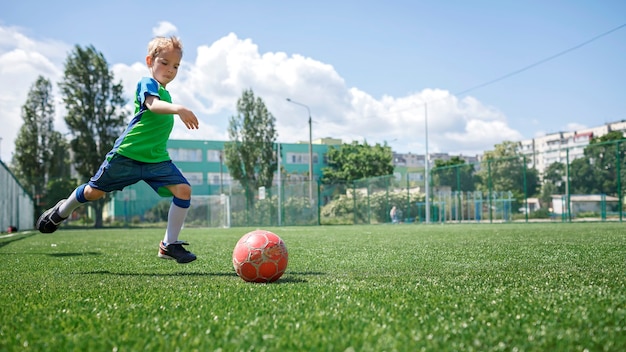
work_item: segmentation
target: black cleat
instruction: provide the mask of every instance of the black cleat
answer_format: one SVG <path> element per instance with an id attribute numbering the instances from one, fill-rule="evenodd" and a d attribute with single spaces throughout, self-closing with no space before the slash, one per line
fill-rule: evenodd
<path id="1" fill-rule="evenodd" d="M 189 245 L 189 243 L 182 241 L 177 241 L 173 243 L 166 245 L 162 240 L 160 243 L 158 255 L 160 258 L 167 259 L 175 259 L 179 263 L 188 263 L 196 260 L 196 256 L 192 253 L 183 248 L 183 245 Z"/>
<path id="2" fill-rule="evenodd" d="M 42 233 L 51 233 L 55 232 L 58 228 L 59 224 L 64 221 L 67 217 L 62 217 L 58 214 L 58 210 L 61 205 L 66 199 L 62 199 L 53 207 L 45 211 L 39 218 L 36 223 L 37 229 Z"/>

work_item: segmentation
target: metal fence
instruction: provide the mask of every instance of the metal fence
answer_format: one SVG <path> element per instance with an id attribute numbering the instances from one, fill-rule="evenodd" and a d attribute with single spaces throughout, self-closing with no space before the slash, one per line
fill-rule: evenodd
<path id="1" fill-rule="evenodd" d="M 624 221 L 624 187 L 623 182 L 626 178 L 626 140 L 618 140 L 586 145 L 585 147 L 562 148 L 558 146 L 540 153 L 529 153 L 514 157 L 498 158 L 486 158 L 479 163 L 448 166 L 433 168 L 429 175 L 433 201 L 444 209 L 447 221 L 481 220 L 496 221 L 576 221 L 586 220 L 599 221 Z M 476 216 L 472 219 L 472 206 L 475 210 Z"/>
<path id="2" fill-rule="evenodd" d="M 33 200 L 27 192 L 22 187 L 4 163 L 0 161 L 0 230 L 7 231 L 9 227 L 14 227 L 20 230 L 28 230 L 34 228 L 34 204 Z"/>
<path id="3" fill-rule="evenodd" d="M 227 194 L 220 196 L 195 196 L 185 226 L 233 227 L 254 226 L 275 226 L 351 224 L 379 224 L 392 222 L 390 211 L 395 205 L 398 222 L 407 223 L 522 222 L 545 221 L 561 222 L 580 221 L 624 221 L 624 192 L 623 181 L 626 175 L 626 139 L 595 144 L 576 149 L 559 148 L 556 152 L 536 154 L 528 153 L 513 157 L 491 158 L 489 152 L 479 163 L 451 165 L 431 168 L 427 178 L 429 188 L 420 178 L 397 175 L 391 175 L 335 184 L 315 184 L 310 189 L 308 181 L 285 181 L 268 188 L 245 190 L 235 182 L 228 187 Z M 162 222 L 166 220 L 169 200 L 149 200 L 150 209 L 143 207 L 138 214 L 130 214 L 136 223 Z M 134 203 L 142 201 L 132 187 L 115 195 L 113 199 L 132 199 Z M 135 209 L 124 204 L 124 209 Z M 130 215 L 124 214 L 127 223 Z M 428 187 L 429 198 L 424 193 Z"/>

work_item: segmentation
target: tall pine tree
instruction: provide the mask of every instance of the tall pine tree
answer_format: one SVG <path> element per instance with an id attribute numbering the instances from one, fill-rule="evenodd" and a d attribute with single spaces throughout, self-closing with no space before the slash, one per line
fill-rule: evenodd
<path id="1" fill-rule="evenodd" d="M 241 183 L 246 193 L 246 197 L 249 207 L 254 203 L 254 194 L 252 190 L 262 186 L 271 187 L 274 173 L 277 168 L 277 159 L 274 148 L 277 135 L 275 128 L 275 118 L 267 109 L 262 99 L 254 96 L 252 89 L 243 91 L 242 97 L 237 100 L 237 115 L 231 117 L 228 130 L 230 141 L 225 147 L 226 158 L 225 162 L 232 177 Z"/>
<path id="2" fill-rule="evenodd" d="M 69 167 L 68 146 L 60 133 L 54 130 L 54 122 L 55 110 L 51 82 L 40 75 L 29 91 L 26 102 L 22 107 L 22 116 L 23 122 L 15 142 L 15 152 L 13 158 L 13 172 L 21 183 L 28 191 L 33 192 L 37 208 L 35 213 L 39 214 L 42 208 L 50 206 L 47 202 L 47 184 L 51 181 L 61 178 L 69 178 Z"/>
<path id="3" fill-rule="evenodd" d="M 77 45 L 66 60 L 64 78 L 59 84 L 67 110 L 65 120 L 68 127 L 74 137 L 70 143 L 74 156 L 74 166 L 81 178 L 80 182 L 85 182 L 97 171 L 105 156 L 111 149 L 126 124 L 127 113 L 123 108 L 125 101 L 122 96 L 123 88 L 121 82 L 114 83 L 114 77 L 103 54 L 99 52 L 92 46 L 84 48 Z M 94 208 L 95 218 L 95 227 L 102 227 L 102 210 L 108 196 L 100 200 L 89 204 Z"/>

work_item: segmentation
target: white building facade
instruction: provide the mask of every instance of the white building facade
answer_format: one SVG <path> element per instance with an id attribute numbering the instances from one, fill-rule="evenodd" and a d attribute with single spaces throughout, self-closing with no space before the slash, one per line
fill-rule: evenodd
<path id="1" fill-rule="evenodd" d="M 608 123 L 604 125 L 570 132 L 560 132 L 549 134 L 531 139 L 523 140 L 519 142 L 520 152 L 527 157 L 529 167 L 535 167 L 541 175 L 547 167 L 555 162 L 566 163 L 583 156 L 585 147 L 591 142 L 592 138 L 602 136 L 614 131 L 620 131 L 626 137 L 626 119 L 618 122 Z"/>

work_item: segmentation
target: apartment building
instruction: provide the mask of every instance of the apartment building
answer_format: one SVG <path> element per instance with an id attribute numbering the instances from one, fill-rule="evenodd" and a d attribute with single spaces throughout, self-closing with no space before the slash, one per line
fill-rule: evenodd
<path id="1" fill-rule="evenodd" d="M 528 166 L 536 168 L 541 173 L 551 164 L 555 162 L 565 163 L 584 156 L 584 149 L 594 137 L 599 137 L 607 134 L 613 131 L 621 131 L 626 137 L 626 120 L 616 122 L 608 123 L 604 125 L 575 131 L 553 133 L 531 139 L 523 140 L 519 142 L 520 153 L 526 155 L 528 162 Z"/>

